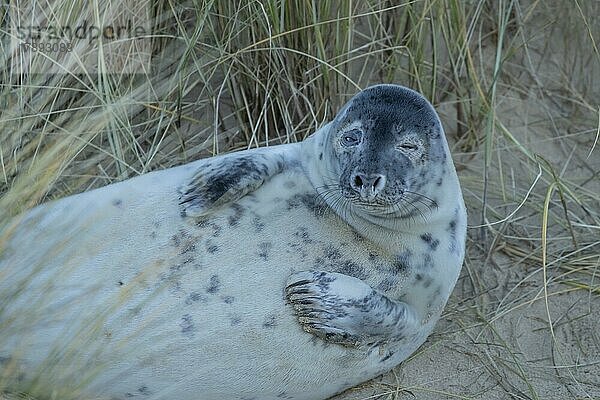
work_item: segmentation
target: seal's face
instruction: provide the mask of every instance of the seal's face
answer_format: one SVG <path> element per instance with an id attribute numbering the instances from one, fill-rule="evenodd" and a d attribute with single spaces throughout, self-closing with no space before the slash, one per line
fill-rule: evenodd
<path id="1" fill-rule="evenodd" d="M 442 182 L 446 157 L 443 132 L 436 113 L 427 100 L 418 93 L 404 87 L 393 85 L 377 85 L 360 92 L 342 109 L 334 121 L 329 140 L 339 162 L 339 188 L 344 198 L 361 211 L 369 213 L 411 216 L 422 213 L 422 208 L 431 208 L 436 206 L 435 196 L 432 192 L 437 182 Z"/>

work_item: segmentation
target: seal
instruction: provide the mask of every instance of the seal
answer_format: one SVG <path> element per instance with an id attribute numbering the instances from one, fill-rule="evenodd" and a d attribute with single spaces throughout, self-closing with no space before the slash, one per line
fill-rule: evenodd
<path id="1" fill-rule="evenodd" d="M 14 388 L 69 398 L 221 399 L 226 400 L 324 399 L 393 368 L 415 351 L 431 333 L 457 280 L 464 255 L 466 215 L 459 183 L 440 121 L 431 104 L 417 92 L 398 85 L 375 85 L 356 94 L 331 121 L 302 142 L 238 152 L 148 174 L 34 208 L 4 231 L 9 237 L 0 253 L 0 356 L 1 382 L 11 381 Z"/>

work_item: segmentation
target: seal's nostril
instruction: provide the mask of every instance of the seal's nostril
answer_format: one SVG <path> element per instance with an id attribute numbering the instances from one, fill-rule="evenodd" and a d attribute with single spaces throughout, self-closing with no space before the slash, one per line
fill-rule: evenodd
<path id="1" fill-rule="evenodd" d="M 361 188 L 363 186 L 363 182 L 360 176 L 356 174 L 353 181 L 356 188 Z"/>
<path id="2" fill-rule="evenodd" d="M 373 184 L 374 189 L 375 188 L 378 187 L 381 181 L 381 177 L 380 176 L 376 178 Z"/>
<path id="3" fill-rule="evenodd" d="M 373 193 L 377 193 L 381 192 L 384 188 L 386 184 L 386 179 L 385 175 L 378 174 L 373 182 Z"/>
<path id="4" fill-rule="evenodd" d="M 355 173 L 351 179 L 350 186 L 363 197 L 371 197 L 376 195 L 381 192 L 384 188 L 386 183 L 386 179 L 385 175 L 379 174 L 373 174 Z"/>

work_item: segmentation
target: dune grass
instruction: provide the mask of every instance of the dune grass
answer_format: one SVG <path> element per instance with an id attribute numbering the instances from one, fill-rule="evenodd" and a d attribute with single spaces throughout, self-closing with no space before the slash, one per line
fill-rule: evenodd
<path id="1" fill-rule="evenodd" d="M 213 1 L 202 2 L 153 0 L 146 5 L 151 18 L 151 33 L 146 39 L 152 51 L 150 66 L 135 74 L 99 73 L 68 73 L 71 58 L 61 59 L 65 74 L 19 74 L 13 51 L 18 44 L 11 35 L 6 8 L 0 12 L 0 224 L 8 233 L 11 217 L 42 202 L 84 191 L 146 172 L 233 150 L 300 141 L 334 116 L 337 109 L 358 90 L 374 83 L 391 82 L 406 85 L 424 93 L 440 112 L 463 186 L 470 219 L 468 254 L 460 284 L 462 297 L 453 297 L 447 313 L 473 341 L 486 340 L 507 357 L 500 363 L 498 354 L 481 353 L 474 355 L 507 394 L 516 393 L 523 398 L 541 398 L 516 347 L 495 326 L 507 313 L 543 301 L 545 328 L 559 351 L 568 351 L 555 336 L 556 316 L 551 298 L 579 292 L 588 294 L 588 308 L 598 304 L 600 252 L 600 83 L 600 26 L 595 22 L 600 14 L 599 2 L 575 0 L 568 7 L 563 1 L 462 1 L 456 0 L 279 2 L 271 0 L 243 2 Z M 78 13 L 50 12 L 47 23 L 58 26 L 97 17 L 93 9 L 105 7 L 98 0 L 78 3 Z M 404 388 L 402 383 L 379 386 L 373 398 L 401 398 L 401 393 L 436 392 L 430 388 Z M 479 399 L 477 393 L 446 391 L 445 396 Z M 578 369 L 564 367 L 571 382 L 579 383 Z M 52 7 L 63 10 L 70 1 L 52 0 Z M 594 396 L 587 385 L 580 396 Z M 506 377 L 516 377 L 517 383 L 506 384 Z M 99 60 L 99 71 L 111 70 Z M 0 304 L 11 300 L 0 292 Z M 501 280 L 510 272 L 512 280 Z"/>

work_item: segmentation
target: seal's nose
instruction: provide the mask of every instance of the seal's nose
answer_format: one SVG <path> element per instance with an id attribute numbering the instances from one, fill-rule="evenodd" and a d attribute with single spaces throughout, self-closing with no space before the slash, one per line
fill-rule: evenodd
<path id="1" fill-rule="evenodd" d="M 360 194 L 362 198 L 367 200 L 371 200 L 379 193 L 384 189 L 386 181 L 385 175 L 379 174 L 371 174 L 355 173 L 351 178 L 350 184 L 353 189 Z"/>

